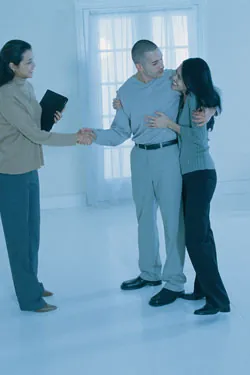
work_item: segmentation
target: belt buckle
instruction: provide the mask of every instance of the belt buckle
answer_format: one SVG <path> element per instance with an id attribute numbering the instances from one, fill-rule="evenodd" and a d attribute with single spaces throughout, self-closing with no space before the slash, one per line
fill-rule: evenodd
<path id="1" fill-rule="evenodd" d="M 147 150 L 147 145 L 144 145 L 144 149 Z"/>
<path id="2" fill-rule="evenodd" d="M 161 141 L 160 146 L 160 148 L 163 148 L 163 143 Z"/>

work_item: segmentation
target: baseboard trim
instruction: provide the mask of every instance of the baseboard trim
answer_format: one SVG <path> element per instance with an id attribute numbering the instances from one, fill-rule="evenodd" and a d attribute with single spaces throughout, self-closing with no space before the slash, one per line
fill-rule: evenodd
<path id="1" fill-rule="evenodd" d="M 71 208 L 85 206 L 86 206 L 86 194 L 79 194 L 75 195 L 56 196 L 48 197 L 41 197 L 41 209 L 45 210 L 48 209 L 52 209 Z"/>
<path id="2" fill-rule="evenodd" d="M 218 183 L 213 201 L 213 205 L 224 206 L 230 206 L 235 209 L 237 206 L 241 209 L 250 209 L 250 180 L 246 179 L 244 180 L 218 181 Z M 83 207 L 87 205 L 87 200 L 86 193 L 82 194 L 70 195 L 61 196 L 41 197 L 41 209 L 49 209 Z M 111 202 L 99 202 L 94 205 L 97 206 L 101 206 L 106 203 L 107 204 Z M 117 204 L 124 202 L 121 200 L 117 200 Z M 128 198 L 125 200 L 128 201 Z"/>

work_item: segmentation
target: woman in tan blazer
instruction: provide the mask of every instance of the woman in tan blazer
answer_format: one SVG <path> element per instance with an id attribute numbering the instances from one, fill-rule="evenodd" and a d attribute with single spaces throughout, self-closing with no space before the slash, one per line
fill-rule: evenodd
<path id="1" fill-rule="evenodd" d="M 91 134 L 84 134 L 80 132 L 71 134 L 60 134 L 41 130 L 41 108 L 35 97 L 33 88 L 27 79 L 32 77 L 35 66 L 33 59 L 31 44 L 18 40 L 12 40 L 5 44 L 0 52 L 0 212 L 14 285 L 19 305 L 21 310 L 40 312 L 46 312 L 54 310 L 56 306 L 47 304 L 43 298 L 51 296 L 51 292 L 45 290 L 42 284 L 38 280 L 37 276 L 40 227 L 40 211 L 38 170 L 44 163 L 42 145 L 59 146 L 72 146 L 78 143 L 92 143 Z M 55 122 L 61 117 L 58 112 L 55 116 Z"/>

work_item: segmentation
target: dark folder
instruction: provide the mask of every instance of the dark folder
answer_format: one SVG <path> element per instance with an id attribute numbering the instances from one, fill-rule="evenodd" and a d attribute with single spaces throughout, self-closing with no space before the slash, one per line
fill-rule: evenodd
<path id="1" fill-rule="evenodd" d="M 54 124 L 54 116 L 56 111 L 57 111 L 61 112 L 64 108 L 68 100 L 68 98 L 62 95 L 57 93 L 50 90 L 47 90 L 45 94 L 41 100 L 40 104 L 42 108 L 41 125 L 41 129 L 43 130 L 50 131 Z"/>

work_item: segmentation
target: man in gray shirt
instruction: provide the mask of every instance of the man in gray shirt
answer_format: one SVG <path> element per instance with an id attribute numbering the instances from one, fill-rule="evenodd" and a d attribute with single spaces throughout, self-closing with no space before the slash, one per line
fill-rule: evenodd
<path id="1" fill-rule="evenodd" d="M 137 69 L 137 74 L 128 79 L 121 87 L 118 92 L 118 96 L 123 106 L 117 112 L 110 129 L 93 129 L 96 144 L 114 146 L 119 145 L 132 136 L 135 145 L 131 153 L 131 169 L 133 197 L 135 204 L 138 224 L 139 265 L 140 275 L 134 279 L 125 281 L 121 284 L 121 289 L 126 290 L 138 289 L 147 286 L 155 286 L 165 282 L 164 288 L 152 298 L 149 303 L 153 306 L 161 306 L 173 302 L 183 294 L 186 278 L 183 272 L 185 253 L 185 243 L 183 217 L 181 200 L 182 190 L 182 179 L 180 171 L 179 152 L 176 135 L 171 129 L 153 129 L 145 126 L 146 120 L 145 115 L 153 116 L 156 111 L 166 113 L 171 120 L 176 120 L 180 98 L 179 93 L 171 89 L 171 78 L 173 71 L 168 69 L 164 70 L 162 54 L 155 44 L 146 40 L 140 40 L 132 47 L 132 57 Z M 158 206 L 160 209 L 164 227 L 166 251 L 166 260 L 163 270 L 159 254 L 159 240 L 156 219 Z M 199 115 L 199 120 L 207 121 L 213 113 L 208 112 Z"/>

